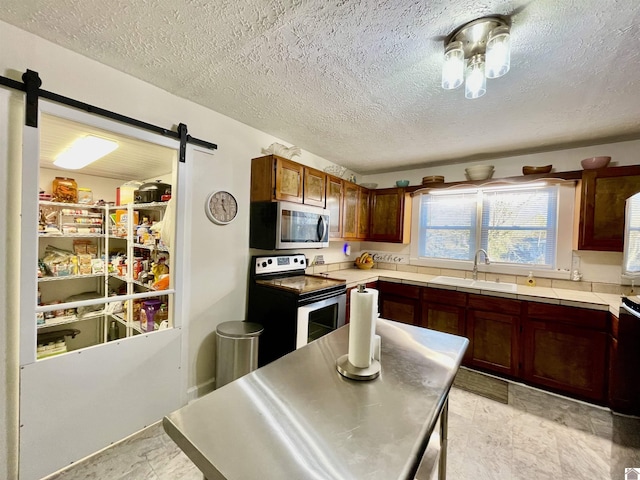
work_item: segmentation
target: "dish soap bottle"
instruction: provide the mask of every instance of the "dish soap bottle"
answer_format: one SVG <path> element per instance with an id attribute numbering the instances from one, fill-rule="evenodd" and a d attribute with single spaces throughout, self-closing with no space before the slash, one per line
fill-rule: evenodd
<path id="1" fill-rule="evenodd" d="M 533 287 L 536 285 L 536 281 L 534 277 L 533 278 L 533 273 L 530 271 L 526 281 L 526 284 L 531 287 Z"/>

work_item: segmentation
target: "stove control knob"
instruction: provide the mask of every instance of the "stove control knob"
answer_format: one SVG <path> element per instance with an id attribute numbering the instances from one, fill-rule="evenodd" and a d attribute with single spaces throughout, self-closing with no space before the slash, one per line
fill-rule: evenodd
<path id="1" fill-rule="evenodd" d="M 272 259 L 268 259 L 268 263 L 270 266 L 273 262 Z"/>
<path id="2" fill-rule="evenodd" d="M 294 263 L 297 263 L 298 261 L 298 259 L 296 258 L 294 258 Z"/>
<path id="3" fill-rule="evenodd" d="M 262 266 L 263 268 L 267 266 L 267 263 L 266 262 L 262 262 Z"/>

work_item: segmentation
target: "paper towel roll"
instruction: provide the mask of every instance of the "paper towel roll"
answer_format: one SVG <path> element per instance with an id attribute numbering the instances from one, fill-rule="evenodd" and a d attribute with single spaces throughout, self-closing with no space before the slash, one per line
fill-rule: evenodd
<path id="1" fill-rule="evenodd" d="M 372 351 L 372 340 L 375 329 L 375 320 L 377 316 L 377 291 L 368 290 L 360 291 L 356 289 L 351 291 L 350 308 L 350 319 L 348 361 L 354 366 L 360 368 L 367 368 L 371 365 Z"/>

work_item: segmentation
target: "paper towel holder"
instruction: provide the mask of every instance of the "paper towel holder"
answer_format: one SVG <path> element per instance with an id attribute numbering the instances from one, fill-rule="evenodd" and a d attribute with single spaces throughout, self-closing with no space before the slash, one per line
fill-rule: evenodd
<path id="1" fill-rule="evenodd" d="M 363 381 L 376 379 L 380 374 L 381 369 L 380 362 L 374 359 L 372 359 L 369 367 L 363 368 L 356 367 L 349 362 L 347 353 L 338 358 L 336 365 L 337 371 L 343 376 L 350 379 Z"/>

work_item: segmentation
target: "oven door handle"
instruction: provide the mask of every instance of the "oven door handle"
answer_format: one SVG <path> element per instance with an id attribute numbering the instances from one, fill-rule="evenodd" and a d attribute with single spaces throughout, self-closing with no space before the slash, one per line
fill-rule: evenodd
<path id="1" fill-rule="evenodd" d="M 318 217 L 317 229 L 318 241 L 323 241 L 326 231 L 326 223 L 323 216 L 322 215 Z"/>

